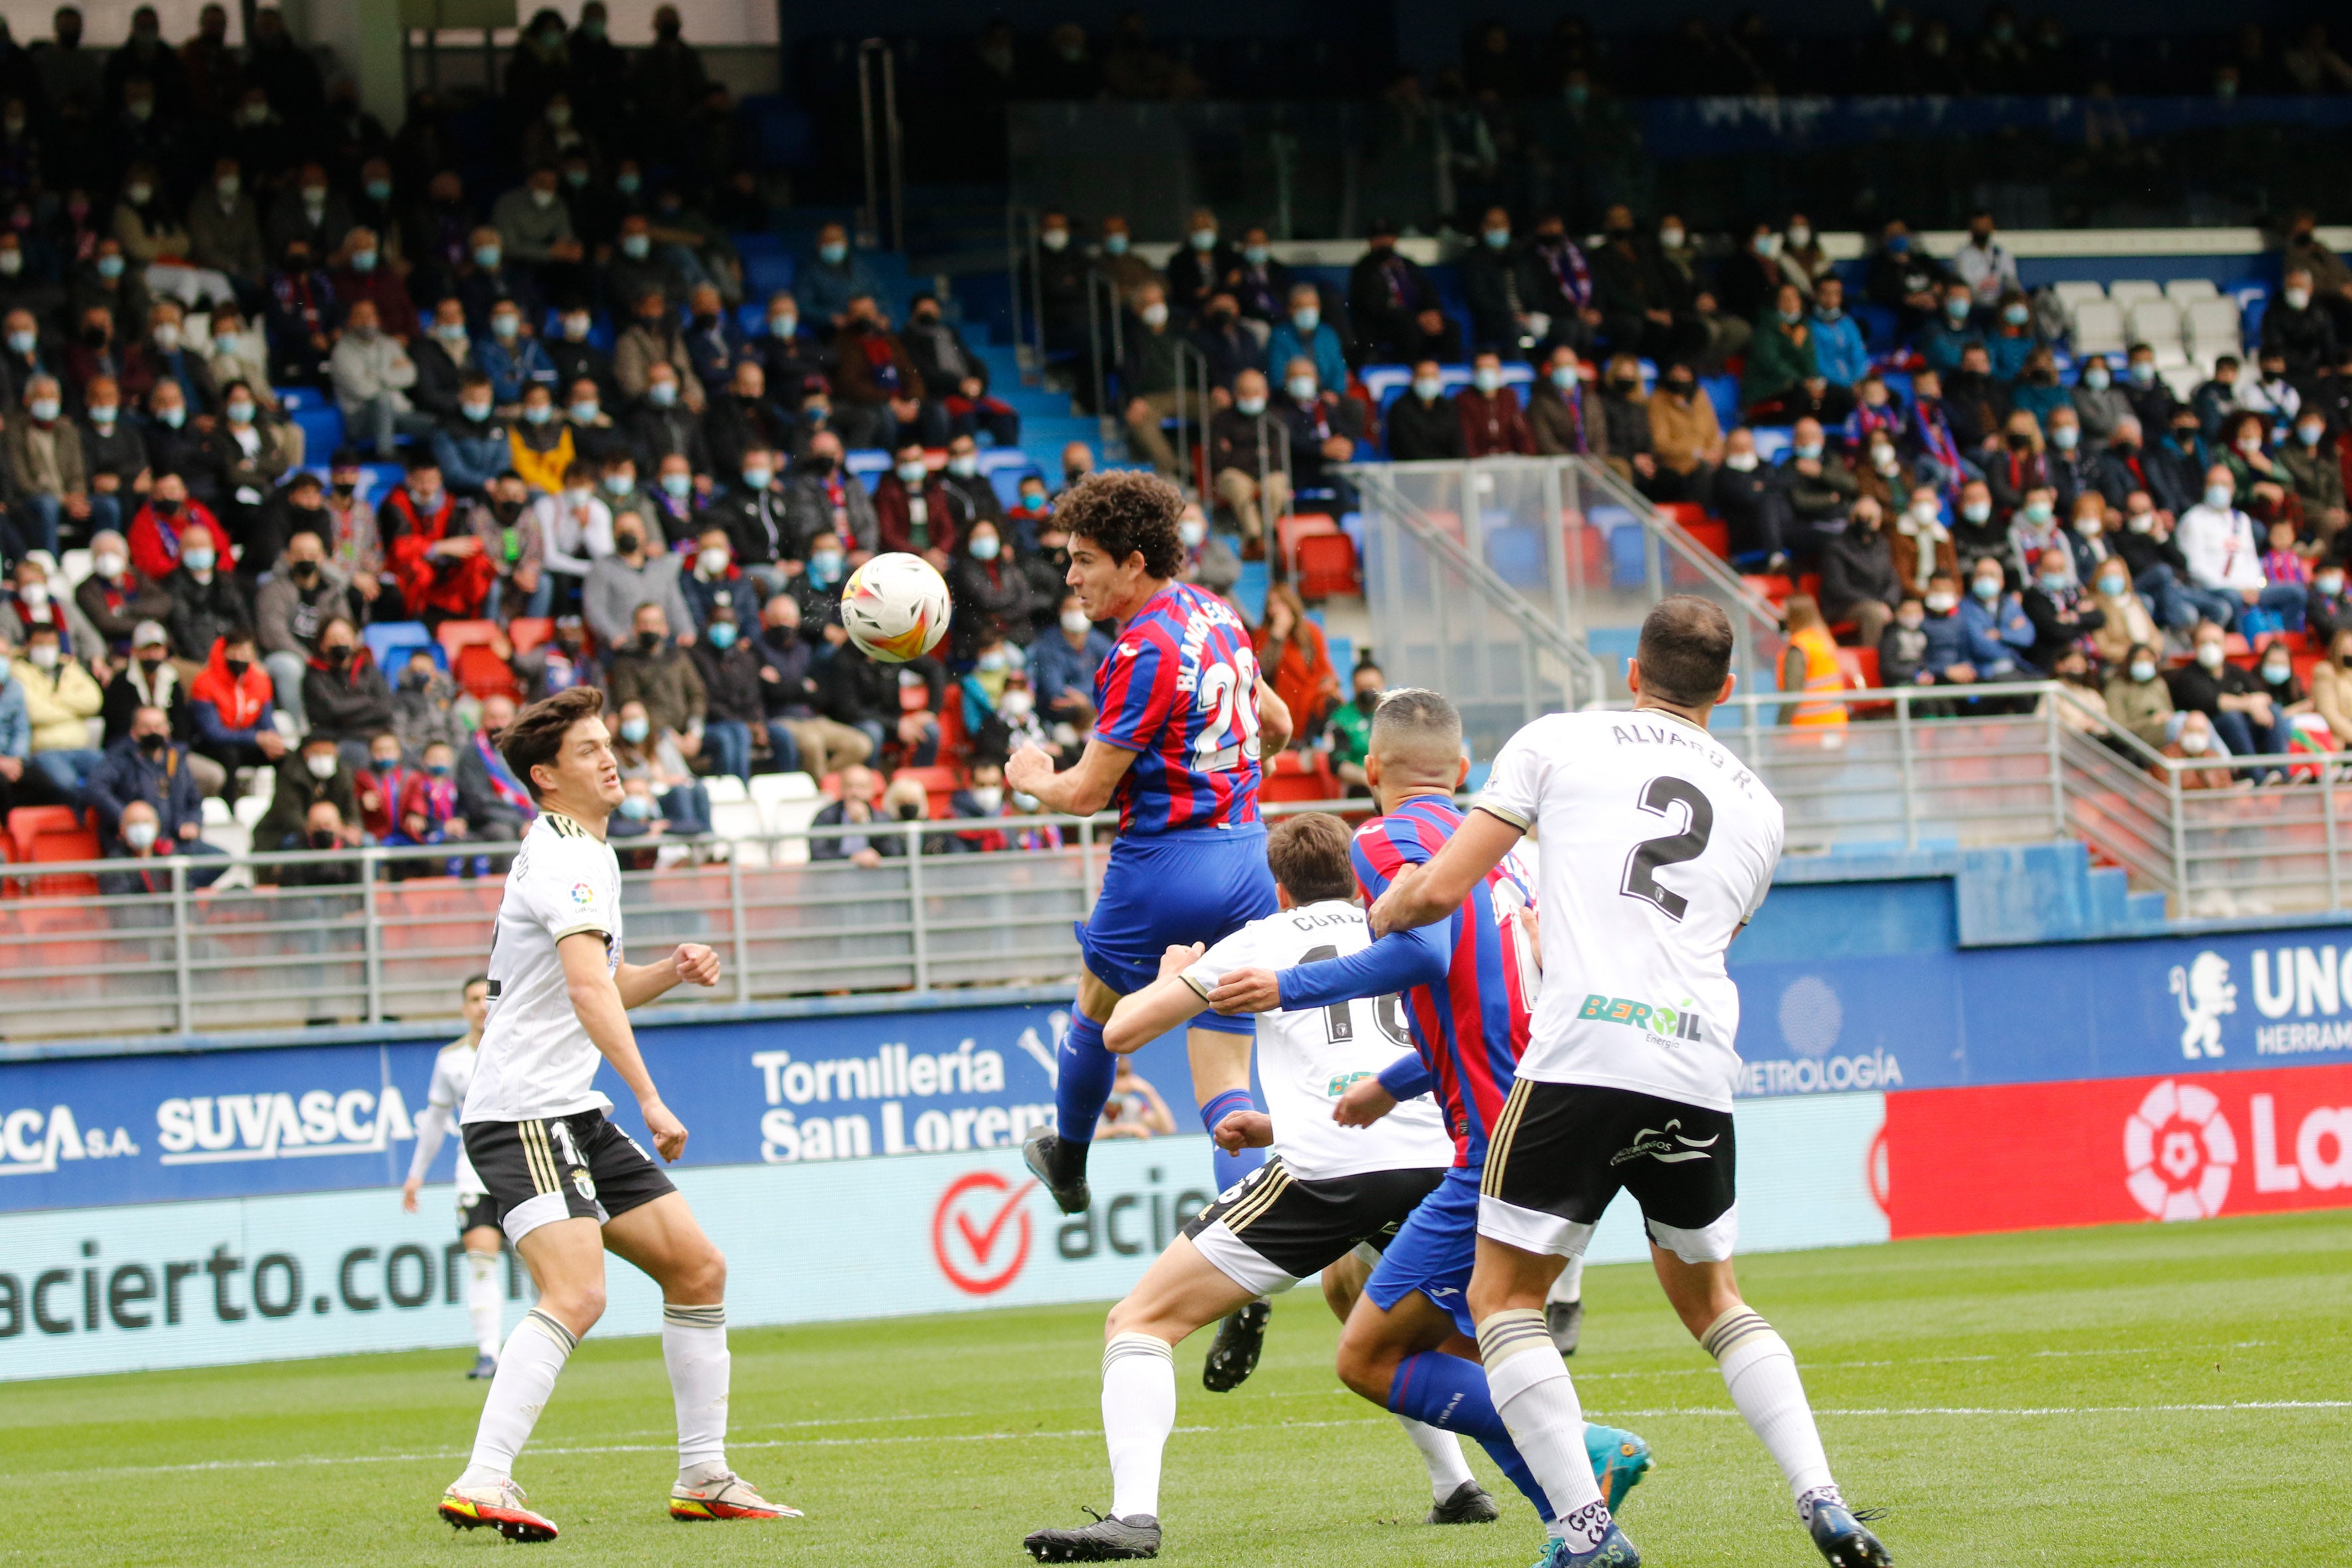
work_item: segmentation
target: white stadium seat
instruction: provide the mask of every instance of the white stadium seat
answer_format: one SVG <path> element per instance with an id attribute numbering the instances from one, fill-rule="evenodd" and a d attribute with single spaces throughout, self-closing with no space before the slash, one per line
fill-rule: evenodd
<path id="1" fill-rule="evenodd" d="M 2058 302 L 2061 312 L 2069 324 L 2071 330 L 2078 309 L 2087 303 L 2105 303 L 2106 296 L 2104 287 L 2095 281 L 2084 280 L 2065 280 L 2053 285 L 2053 294 Z"/>
<path id="2" fill-rule="evenodd" d="M 216 796 L 205 796 L 202 803 L 202 824 L 206 830 L 233 823 L 235 819 L 227 802 Z"/>
<path id="3" fill-rule="evenodd" d="M 815 800 L 819 795 L 816 781 L 805 772 L 775 773 L 755 773 L 750 782 L 749 798 L 771 814 L 777 802 Z"/>
<path id="4" fill-rule="evenodd" d="M 764 831 L 764 824 L 760 808 L 746 798 L 721 802 L 713 790 L 711 805 L 712 831 L 717 837 L 729 839 L 756 838 Z M 705 781 L 707 785 L 718 783 L 716 778 Z M 730 778 L 728 782 L 740 784 L 740 781 Z"/>
<path id="5" fill-rule="evenodd" d="M 2075 309 L 2073 348 L 2078 359 L 2091 354 L 2121 353 L 2128 346 L 2125 337 L 2123 313 L 2115 304 L 2105 300 L 2085 300 Z"/>
<path id="6" fill-rule="evenodd" d="M 2163 293 L 2161 287 L 2151 279 L 2123 279 L 2110 283 L 2107 289 L 2108 300 L 2120 309 L 2127 311 L 2134 304 L 2143 300 L 2160 299 Z"/>
<path id="7" fill-rule="evenodd" d="M 772 858 L 776 864 L 800 864 L 810 860 L 808 841 L 805 837 L 793 837 L 803 833 L 826 803 L 820 798 L 778 800 L 767 809 L 766 817 L 769 832 L 777 840 L 772 846 Z"/>
<path id="8" fill-rule="evenodd" d="M 2225 297 L 2194 301 L 2188 306 L 2188 342 L 2191 359 L 2209 368 L 2218 355 L 2239 353 L 2242 348 L 2242 328 L 2237 302 Z"/>
<path id="9" fill-rule="evenodd" d="M 236 820 L 250 830 L 266 815 L 271 803 L 269 795 L 248 795 L 237 799 L 234 804 L 233 810 Z"/>
<path id="10" fill-rule="evenodd" d="M 712 774 L 703 781 L 709 802 L 714 807 L 725 804 L 746 804 L 750 798 L 743 780 L 736 775 L 726 773 Z"/>
<path id="11" fill-rule="evenodd" d="M 2219 297 L 2218 286 L 2209 278 L 2184 278 L 2168 280 L 2163 289 L 2166 298 L 2185 309 L 2202 300 L 2211 300 Z"/>
<path id="12" fill-rule="evenodd" d="M 252 828 L 243 824 L 228 821 L 216 824 L 208 823 L 202 831 L 202 839 L 231 856 L 241 857 L 250 853 Z"/>
<path id="13" fill-rule="evenodd" d="M 2159 365 L 2185 363 L 2188 354 L 2182 341 L 2180 310 L 2160 296 L 2136 301 L 2129 308 L 2128 316 L 2131 340 L 2136 343 L 2145 343 L 2154 349 Z"/>
<path id="14" fill-rule="evenodd" d="M 2159 372 L 2160 378 L 2178 398 L 2186 404 L 2207 377 L 2207 370 L 2194 363 L 2162 366 Z"/>
<path id="15" fill-rule="evenodd" d="M 93 552 L 86 548 L 66 549 L 59 557 L 59 569 L 68 584 L 77 587 L 90 575 L 92 569 Z"/>

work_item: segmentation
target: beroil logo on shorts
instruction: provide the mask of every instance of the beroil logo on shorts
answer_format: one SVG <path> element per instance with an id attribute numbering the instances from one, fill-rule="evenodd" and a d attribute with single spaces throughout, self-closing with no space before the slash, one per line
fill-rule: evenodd
<path id="1" fill-rule="evenodd" d="M 1590 994 L 1585 999 L 1577 1017 L 1624 1025 L 1663 1038 L 1696 1041 L 1703 1039 L 1704 1019 L 1693 1009 L 1690 998 L 1685 998 L 1678 1006 L 1654 1005 L 1621 997 L 1613 998 L 1601 994 Z"/>

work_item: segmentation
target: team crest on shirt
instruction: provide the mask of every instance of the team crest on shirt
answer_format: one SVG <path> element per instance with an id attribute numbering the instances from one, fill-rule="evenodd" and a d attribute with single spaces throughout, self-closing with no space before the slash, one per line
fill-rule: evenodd
<path id="1" fill-rule="evenodd" d="M 579 882 L 572 885 L 570 890 L 570 899 L 576 907 L 584 909 L 593 904 L 596 895 L 593 889 L 584 882 Z"/>
<path id="2" fill-rule="evenodd" d="M 572 1179 L 583 1201 L 593 1203 L 596 1198 L 596 1188 L 590 1173 L 583 1168 L 574 1168 L 571 1173 Z"/>

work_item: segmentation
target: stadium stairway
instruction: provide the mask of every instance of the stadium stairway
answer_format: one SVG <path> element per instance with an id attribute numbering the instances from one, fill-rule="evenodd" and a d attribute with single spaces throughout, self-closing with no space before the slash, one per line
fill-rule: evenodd
<path id="1" fill-rule="evenodd" d="M 1951 844 L 1907 849 L 1899 843 L 1844 845 L 1826 854 L 1783 858 L 1775 878 L 1774 900 L 1807 897 L 1799 889 L 1869 880 L 1953 879 L 1951 937 L 1962 947 L 2006 946 L 2160 934 L 2172 929 L 2162 892 L 2132 892 L 2121 869 L 2093 866 L 2084 843 L 2068 840 L 2036 844 L 1962 848 Z M 1752 959 L 1762 955 L 1743 949 L 1741 956 Z"/>

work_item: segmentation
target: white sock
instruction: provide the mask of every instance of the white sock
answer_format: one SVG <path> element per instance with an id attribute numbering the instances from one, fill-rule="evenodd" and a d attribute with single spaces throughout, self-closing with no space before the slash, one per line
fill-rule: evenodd
<path id="1" fill-rule="evenodd" d="M 699 1466 L 724 1469 L 730 1364 L 722 1305 L 682 1305 L 665 1302 L 663 1312 L 662 1346 L 677 1413 L 680 1477 L 693 1482 L 707 1478 L 688 1473 Z"/>
<path id="2" fill-rule="evenodd" d="M 467 1252 L 466 1257 L 468 1274 L 467 1294 L 468 1314 L 479 1354 L 496 1357 L 500 1349 L 503 1293 L 499 1277 L 500 1258 L 499 1253 Z"/>
<path id="3" fill-rule="evenodd" d="M 1164 1445 L 1175 1424 L 1176 1393 L 1171 1344 L 1150 1335 L 1128 1331 L 1111 1338 L 1104 1352 L 1101 1407 L 1113 1481 L 1112 1516 L 1124 1519 L 1141 1515 L 1156 1518 Z"/>
<path id="4" fill-rule="evenodd" d="M 1401 1415 L 1396 1418 L 1424 1460 L 1435 1502 L 1446 1502 L 1462 1485 L 1475 1479 L 1465 1463 L 1457 1436 Z"/>
<path id="5" fill-rule="evenodd" d="M 1584 1259 L 1580 1256 L 1570 1258 L 1555 1279 L 1547 1296 L 1547 1303 L 1573 1303 L 1580 1300 L 1581 1286 Z"/>
<path id="6" fill-rule="evenodd" d="M 1592 1475 L 1583 1442 L 1584 1420 L 1579 1397 L 1538 1310 L 1519 1309 L 1495 1312 L 1478 1324 L 1478 1341 L 1491 1394 L 1517 1449 L 1551 1502 L 1559 1528 L 1554 1534 L 1578 1552 L 1592 1550 L 1606 1537 L 1612 1521 Z"/>
<path id="7" fill-rule="evenodd" d="M 476 1485 L 510 1478 L 515 1459 L 552 1394 L 556 1378 L 579 1340 L 570 1330 L 542 1310 L 533 1309 L 509 1338 L 499 1359 L 499 1366 L 485 1403 L 470 1462 L 458 1484 Z"/>
<path id="8" fill-rule="evenodd" d="M 1840 1500 L 1793 1355 L 1782 1338 L 1759 1315 L 1744 1305 L 1727 1310 L 1702 1337 L 1702 1346 L 1717 1360 L 1726 1385 L 1744 1418 L 1783 1469 L 1802 1516 L 1809 1521 L 1813 1502 Z"/>

